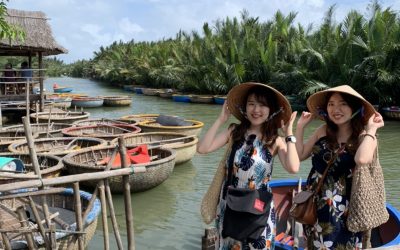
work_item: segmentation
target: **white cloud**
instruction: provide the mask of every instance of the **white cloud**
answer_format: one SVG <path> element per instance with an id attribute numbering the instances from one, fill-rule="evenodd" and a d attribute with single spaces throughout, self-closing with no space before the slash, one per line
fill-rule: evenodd
<path id="1" fill-rule="evenodd" d="M 109 44 L 111 41 L 111 37 L 110 33 L 102 33 L 103 28 L 101 26 L 94 24 L 86 24 L 82 26 L 81 30 L 89 34 L 91 37 L 87 39 L 85 39 L 86 41 L 92 44 L 100 46 L 105 44 Z"/>
<path id="2" fill-rule="evenodd" d="M 118 24 L 119 29 L 125 34 L 129 35 L 133 35 L 137 33 L 139 33 L 143 31 L 143 28 L 139 25 L 130 21 L 129 18 L 125 17 L 120 20 Z"/>

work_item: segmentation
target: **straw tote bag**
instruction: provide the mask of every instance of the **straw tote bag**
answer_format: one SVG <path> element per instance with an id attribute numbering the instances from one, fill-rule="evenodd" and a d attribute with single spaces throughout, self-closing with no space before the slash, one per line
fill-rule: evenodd
<path id="1" fill-rule="evenodd" d="M 215 219 L 217 207 L 222 186 L 225 176 L 226 169 L 225 167 L 227 158 L 230 154 L 232 147 L 232 141 L 233 140 L 229 139 L 224 155 L 219 164 L 215 174 L 211 183 L 201 202 L 201 213 L 203 220 L 206 224 L 209 224 Z"/>
<path id="2" fill-rule="evenodd" d="M 356 170 L 353 174 L 352 186 L 349 207 L 349 214 L 347 220 L 347 226 L 350 232 L 361 232 L 369 230 L 378 226 L 384 223 L 388 220 L 389 216 L 385 206 L 386 197 L 385 196 L 385 191 L 383 174 L 381 166 L 379 162 L 378 145 L 374 154 L 373 161 L 369 164 L 356 166 Z"/>

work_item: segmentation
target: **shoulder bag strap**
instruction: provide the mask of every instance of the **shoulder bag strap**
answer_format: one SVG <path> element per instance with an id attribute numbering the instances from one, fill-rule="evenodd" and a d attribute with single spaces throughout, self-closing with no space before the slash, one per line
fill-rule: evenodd
<path id="1" fill-rule="evenodd" d="M 315 191 L 315 193 L 319 193 L 320 189 L 322 188 L 323 182 L 327 174 L 329 169 L 335 161 L 340 153 L 341 152 L 342 152 L 345 147 L 343 144 L 339 149 L 338 148 L 334 155 L 327 164 L 327 166 L 321 178 L 318 183 L 317 187 Z"/>

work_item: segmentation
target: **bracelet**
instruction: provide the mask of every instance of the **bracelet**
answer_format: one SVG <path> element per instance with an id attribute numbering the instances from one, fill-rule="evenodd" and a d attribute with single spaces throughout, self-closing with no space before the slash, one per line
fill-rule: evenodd
<path id="1" fill-rule="evenodd" d="M 364 138 L 367 136 L 371 137 L 374 141 L 376 137 L 374 135 L 367 133 L 365 135 L 364 133 Z"/>

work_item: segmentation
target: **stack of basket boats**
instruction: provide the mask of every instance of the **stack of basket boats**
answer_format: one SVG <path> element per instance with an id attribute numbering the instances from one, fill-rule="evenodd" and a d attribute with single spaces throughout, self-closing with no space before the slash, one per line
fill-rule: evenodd
<path id="1" fill-rule="evenodd" d="M 61 158 L 55 166 L 42 168 L 44 176 L 58 176 L 63 168 L 67 174 L 89 173 L 105 170 L 104 160 L 110 157 L 118 142 L 118 138 L 123 137 L 128 150 L 143 145 L 147 145 L 150 158 L 149 162 L 139 164 L 135 163 L 129 164 L 131 167 L 144 166 L 148 171 L 130 177 L 133 192 L 143 191 L 159 185 L 169 177 L 175 167 L 192 159 L 195 154 L 198 140 L 197 136 L 201 131 L 203 123 L 193 120 L 184 120 L 186 126 L 165 126 L 157 123 L 158 114 L 142 114 L 126 116 L 116 120 L 103 118 L 99 119 L 75 119 L 75 116 L 85 115 L 85 112 L 49 112 L 31 114 L 31 119 L 41 121 L 41 117 L 45 122 L 36 124 L 32 123 L 31 128 L 35 138 L 33 145 L 38 155 L 46 162 L 50 164 Z M 17 138 L 17 140 L 4 140 L 3 152 L 10 151 L 2 154 L 8 157 L 29 158 L 29 144 L 25 139 L 23 125 L 6 127 L 0 130 L 0 136 L 11 138 Z M 122 192 L 122 176 L 109 179 L 112 192 Z M 54 118 L 66 119 L 69 115 L 73 120 L 62 123 L 54 122 Z M 87 186 L 94 187 L 95 183 L 85 182 Z M 121 164 L 113 167 L 114 168 L 121 168 Z"/>

